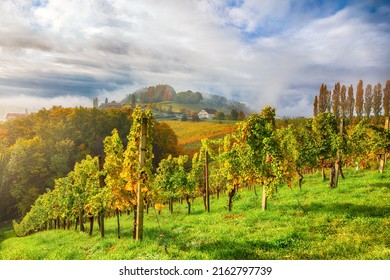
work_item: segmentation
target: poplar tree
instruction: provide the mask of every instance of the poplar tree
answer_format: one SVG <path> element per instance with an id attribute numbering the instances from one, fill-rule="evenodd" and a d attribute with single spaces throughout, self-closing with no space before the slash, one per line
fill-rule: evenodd
<path id="1" fill-rule="evenodd" d="M 331 107 L 332 103 L 331 96 L 332 95 L 331 90 L 328 90 L 326 93 L 326 110 L 329 114 L 331 112 L 332 106 Z"/>
<path id="2" fill-rule="evenodd" d="M 348 88 L 348 93 L 346 103 L 346 114 L 349 119 L 349 123 L 352 124 L 352 123 L 354 108 L 355 101 L 354 96 L 353 87 L 351 84 Z"/>
<path id="3" fill-rule="evenodd" d="M 339 110 L 340 100 L 340 82 L 337 82 L 334 87 L 332 95 L 332 111 L 337 120 L 339 118 L 340 114 Z"/>
<path id="4" fill-rule="evenodd" d="M 318 98 L 319 97 L 315 96 L 313 106 L 313 115 L 314 117 L 318 115 Z"/>
<path id="5" fill-rule="evenodd" d="M 327 97 L 328 93 L 327 87 L 325 84 L 321 84 L 318 100 L 318 113 L 322 113 L 326 112 L 328 105 L 327 107 L 328 99 Z"/>
<path id="6" fill-rule="evenodd" d="M 342 117 L 343 121 L 346 115 L 347 107 L 347 98 L 346 94 L 347 90 L 345 85 L 342 85 L 340 93 L 340 104 L 339 104 L 341 119 Z"/>
<path id="7" fill-rule="evenodd" d="M 387 80 L 385 88 L 383 90 L 383 106 L 385 121 L 385 129 L 389 130 L 389 120 L 390 102 L 390 80 Z"/>
<path id="8" fill-rule="evenodd" d="M 373 112 L 375 119 L 376 124 L 378 124 L 381 111 L 382 111 L 382 85 L 379 83 L 374 86 L 373 101 Z"/>
<path id="9" fill-rule="evenodd" d="M 363 105 L 365 115 L 368 119 L 369 118 L 372 110 L 373 104 L 373 97 L 372 88 L 371 84 L 367 84 L 364 96 L 364 107 Z"/>
<path id="10" fill-rule="evenodd" d="M 355 108 L 356 115 L 359 121 L 362 118 L 363 114 L 363 108 L 364 100 L 363 98 L 364 94 L 363 85 L 363 81 L 361 80 L 359 80 L 357 87 L 356 93 Z"/>

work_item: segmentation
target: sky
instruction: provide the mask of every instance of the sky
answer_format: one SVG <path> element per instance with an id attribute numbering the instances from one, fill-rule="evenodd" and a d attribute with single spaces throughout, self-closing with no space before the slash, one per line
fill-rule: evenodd
<path id="1" fill-rule="evenodd" d="M 370 0 L 351 1 L 299 0 L 166 0 L 162 1 L 154 0 L 1 0 L 0 8 L 0 121 L 6 112 L 21 111 L 34 111 L 56 105 L 65 107 L 82 106 L 91 107 L 93 97 L 98 97 L 100 102 L 106 99 L 120 101 L 128 94 L 142 87 L 169 83 L 177 92 L 190 90 L 219 95 L 246 103 L 256 112 L 269 105 L 276 108 L 277 116 L 311 116 L 314 98 L 323 82 L 332 90 L 335 82 L 356 87 L 360 78 L 366 84 L 386 83 L 390 76 L 390 1 Z"/>

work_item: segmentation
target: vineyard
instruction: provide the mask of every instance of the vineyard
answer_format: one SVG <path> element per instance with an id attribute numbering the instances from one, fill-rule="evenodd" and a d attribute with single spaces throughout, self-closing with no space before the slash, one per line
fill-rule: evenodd
<path id="1" fill-rule="evenodd" d="M 145 214 L 144 237 L 142 243 L 132 240 L 132 216 L 124 213 L 119 217 L 123 234 L 119 240 L 116 234 L 116 217 L 106 219 L 106 236 L 102 239 L 97 231 L 91 236 L 72 230 L 60 229 L 40 232 L 24 237 L 14 237 L 10 228 L 5 232 L 0 232 L 0 259 L 52 259 L 56 260 L 77 259 L 114 259 L 153 259 L 157 260 L 174 259 L 188 260 L 231 259 L 390 259 L 389 225 L 390 174 L 388 164 L 382 176 L 375 171 L 366 170 L 357 172 L 353 167 L 345 170 L 346 179 L 341 181 L 338 188 L 329 188 L 328 183 L 323 181 L 320 172 L 306 176 L 301 189 L 282 187 L 269 203 L 268 211 L 261 211 L 261 195 L 253 189 L 241 188 L 233 202 L 233 211 L 228 212 L 225 196 L 211 196 L 211 213 L 205 213 L 202 199 L 197 197 L 193 203 L 191 216 L 187 214 L 187 204 L 178 202 L 175 206 L 174 215 L 164 210 L 159 214 L 154 209 Z M 89 231 L 88 223 L 85 230 Z"/>
<path id="2" fill-rule="evenodd" d="M 168 120 L 162 122 L 166 124 L 174 131 L 178 138 L 178 143 L 183 153 L 188 154 L 186 155 L 191 156 L 195 153 L 198 152 L 201 146 L 201 139 L 211 139 L 220 138 L 237 130 L 237 124 L 234 122 L 217 122 L 213 121 L 199 122 L 184 122 Z"/>
<path id="3" fill-rule="evenodd" d="M 146 239 L 167 255 L 150 256 L 150 258 L 181 258 L 168 252 L 170 246 L 188 247 L 184 244 L 169 245 L 169 241 L 177 237 L 176 230 L 184 234 L 193 230 L 198 234 L 200 229 L 183 224 L 181 229 L 167 230 L 171 226 L 179 227 L 175 221 L 178 211 L 187 213 L 188 218 L 180 216 L 182 220 L 201 218 L 196 224 L 203 226 L 211 223 L 204 220 L 210 214 L 223 225 L 231 222 L 239 227 L 237 235 L 245 240 L 253 234 L 260 251 L 245 253 L 243 248 L 255 242 L 243 243 L 240 257 L 234 252 L 223 254 L 224 246 L 236 248 L 235 239 L 216 237 L 215 246 L 221 249 L 220 256 L 213 252 L 206 256 L 195 254 L 189 258 L 289 258 L 278 253 L 268 253 L 273 248 L 286 249 L 300 244 L 299 240 L 311 239 L 308 232 L 328 230 L 330 235 L 340 237 L 342 225 L 361 227 L 360 223 L 372 222 L 382 245 L 374 244 L 380 247 L 388 241 L 385 236 L 388 225 L 389 179 L 385 166 L 390 146 L 390 138 L 387 119 L 384 126 L 379 122 L 371 123 L 368 118 L 363 118 L 356 124 L 345 125 L 343 118 L 336 118 L 331 112 L 321 112 L 301 125 L 276 128 L 275 108 L 267 107 L 231 128 L 225 128 L 200 140 L 200 148 L 191 157 L 187 155 L 169 156 L 160 161 L 157 168 L 153 167 L 153 141 L 155 121 L 150 110 L 137 107 L 132 113 L 132 123 L 125 146 L 116 129 L 103 140 L 104 155 L 98 156 L 87 155 L 65 176 L 55 180 L 54 188 L 39 196 L 21 221 L 12 223 L 16 236 L 34 235 L 40 232 L 58 231 L 71 233 L 80 232 L 95 238 L 98 231 L 103 243 L 107 235 L 114 232 L 118 240 L 131 237 L 133 246 L 139 247 L 134 242 Z M 354 184 L 366 169 L 377 169 L 376 174 L 370 175 L 376 183 L 376 189 L 370 181 L 356 190 L 349 184 L 348 191 L 341 187 L 343 180 L 349 180 L 348 176 L 356 178 Z M 325 252 L 320 254 L 298 251 L 292 258 L 348 258 L 339 252 L 328 256 Z M 350 255 L 359 258 L 383 258 L 382 253 L 372 255 L 358 250 Z M 310 184 L 305 190 L 305 186 L 318 171 L 321 175 L 321 189 Z M 202 247 L 206 239 L 193 236 L 189 244 Z M 249 226 L 260 222 L 259 231 L 267 231 L 261 239 Z M 260 217 L 279 219 L 278 223 L 262 224 Z M 268 228 L 281 231 L 275 241 L 269 234 Z M 304 227 L 314 223 L 320 228 L 290 229 L 292 225 Z M 109 242 L 111 250 L 115 251 L 118 246 Z M 315 200 L 317 194 L 326 200 Z M 236 207 L 241 199 L 246 202 Z M 358 201 L 354 200 L 354 195 L 360 196 Z M 231 232 L 221 230 L 225 236 Z M 376 195 L 384 199 L 380 203 Z M 286 224 L 278 224 L 287 218 Z M 206 232 L 212 234 L 213 230 L 209 228 Z M 114 258 L 125 257 L 121 253 Z M 323 211 L 326 217 L 317 214 Z M 83 259 L 89 256 L 77 256 Z M 277 212 L 271 211 L 276 206 Z"/>

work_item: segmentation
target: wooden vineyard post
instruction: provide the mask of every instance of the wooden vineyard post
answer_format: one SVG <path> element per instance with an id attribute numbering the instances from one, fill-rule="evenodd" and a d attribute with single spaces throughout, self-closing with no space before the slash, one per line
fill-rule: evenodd
<path id="1" fill-rule="evenodd" d="M 341 157 L 342 157 L 341 153 L 340 148 L 338 148 L 337 153 L 337 157 L 335 165 L 334 182 L 333 188 L 338 186 L 338 181 L 341 169 Z M 343 137 L 344 121 L 342 117 L 340 121 L 339 136 L 342 137 Z"/>
<path id="2" fill-rule="evenodd" d="M 208 164 L 209 166 L 208 157 L 208 153 L 206 150 L 205 155 L 205 179 L 206 197 L 206 211 L 209 212 L 210 212 L 210 196 L 209 183 L 209 179 Z"/>
<path id="3" fill-rule="evenodd" d="M 101 173 L 103 169 L 103 163 L 102 156 L 99 156 L 98 159 L 98 169 L 100 173 L 99 176 L 99 186 L 101 189 L 104 188 L 104 179 L 102 173 Z M 101 209 L 98 216 L 99 227 L 101 235 L 101 236 L 103 239 L 105 234 L 104 221 L 104 210 Z"/>
<path id="4" fill-rule="evenodd" d="M 141 241 L 143 237 L 143 232 L 144 210 L 144 198 L 142 192 L 142 188 L 144 184 L 146 177 L 145 179 L 146 174 L 142 171 L 140 177 L 138 181 L 137 192 L 137 208 L 136 229 L 136 233 L 135 238 L 137 241 Z M 141 136 L 139 150 L 139 168 L 141 171 L 145 165 L 146 152 L 147 134 L 147 118 L 142 118 L 141 131 Z"/>
<path id="5" fill-rule="evenodd" d="M 267 195 L 266 186 L 263 182 L 262 197 L 262 211 L 266 211 L 267 207 Z M 266 162 L 269 162 L 269 159 L 270 157 L 268 153 L 266 155 Z"/>
<path id="6" fill-rule="evenodd" d="M 379 156 L 379 162 L 380 160 L 379 169 L 379 173 L 382 174 L 384 170 L 384 168 L 386 161 L 386 151 L 383 151 L 383 153 L 380 153 Z M 386 116 L 385 119 L 385 127 L 384 125 L 385 132 L 388 132 L 389 130 L 389 116 Z"/>
<path id="7" fill-rule="evenodd" d="M 267 198 L 266 187 L 267 186 L 263 185 L 262 196 L 262 211 L 266 211 L 267 205 Z"/>
<path id="8" fill-rule="evenodd" d="M 379 162 L 380 160 L 379 169 L 379 173 L 382 174 L 384 170 L 385 160 L 385 154 L 379 154 Z"/>

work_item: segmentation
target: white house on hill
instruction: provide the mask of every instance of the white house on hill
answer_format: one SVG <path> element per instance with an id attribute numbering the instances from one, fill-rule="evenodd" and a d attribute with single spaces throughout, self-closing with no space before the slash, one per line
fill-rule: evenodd
<path id="1" fill-rule="evenodd" d="M 202 119 L 210 119 L 214 118 L 216 111 L 217 110 L 211 109 L 202 109 L 198 114 L 199 118 Z"/>

